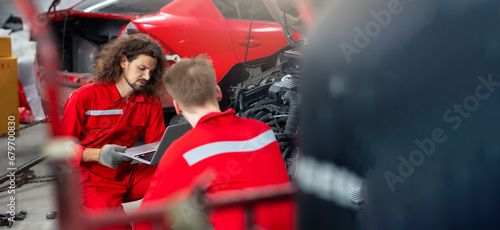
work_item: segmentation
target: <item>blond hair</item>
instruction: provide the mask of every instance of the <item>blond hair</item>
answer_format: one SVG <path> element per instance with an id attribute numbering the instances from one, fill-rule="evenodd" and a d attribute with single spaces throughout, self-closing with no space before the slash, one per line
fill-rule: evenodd
<path id="1" fill-rule="evenodd" d="M 202 54 L 194 58 L 183 59 L 175 64 L 168 70 L 164 79 L 165 87 L 174 100 L 185 106 L 200 106 L 206 103 L 217 103 L 216 78 L 214 69 L 211 60 L 207 59 L 206 55 Z"/>

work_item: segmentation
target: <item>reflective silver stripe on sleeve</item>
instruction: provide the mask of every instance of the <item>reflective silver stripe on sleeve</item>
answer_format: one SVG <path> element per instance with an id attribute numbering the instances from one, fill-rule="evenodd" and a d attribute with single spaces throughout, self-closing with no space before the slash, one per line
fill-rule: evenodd
<path id="1" fill-rule="evenodd" d="M 189 151 L 182 155 L 184 158 L 190 166 L 191 166 L 207 158 L 220 154 L 232 152 L 245 152 L 258 150 L 268 145 L 274 141 L 277 141 L 272 130 L 269 130 L 251 139 L 242 141 L 225 141 L 212 143 L 200 146 Z"/>
<path id="2" fill-rule="evenodd" d="M 87 115 L 92 115 L 96 116 L 103 115 L 118 115 L 123 114 L 123 110 L 121 109 L 116 109 L 114 110 L 89 110 L 84 113 Z"/>

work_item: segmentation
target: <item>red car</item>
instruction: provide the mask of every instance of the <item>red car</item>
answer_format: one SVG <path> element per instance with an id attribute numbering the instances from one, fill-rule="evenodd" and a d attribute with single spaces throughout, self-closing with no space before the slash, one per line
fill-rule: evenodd
<path id="1" fill-rule="evenodd" d="M 138 32 L 147 34 L 159 41 L 170 61 L 176 61 L 183 57 L 189 57 L 204 53 L 208 54 L 213 61 L 218 81 L 224 76 L 233 65 L 244 61 L 249 33 L 250 20 L 252 15 L 252 1 L 243 0 L 90 0 L 85 0 L 66 10 L 53 11 L 39 16 L 47 15 L 49 22 L 54 29 L 61 45 L 61 94 L 60 107 L 62 108 L 69 94 L 78 87 L 91 82 L 90 68 L 93 56 L 106 43 L 121 36 Z M 261 0 L 255 0 L 252 29 L 250 35 L 247 61 L 271 55 L 276 52 L 287 44 L 281 25 L 275 22 Z M 35 70 L 37 87 L 45 108 L 47 98 L 45 87 L 43 60 L 35 59 Z M 164 109 L 172 107 L 171 99 L 164 96 L 162 100 Z"/>

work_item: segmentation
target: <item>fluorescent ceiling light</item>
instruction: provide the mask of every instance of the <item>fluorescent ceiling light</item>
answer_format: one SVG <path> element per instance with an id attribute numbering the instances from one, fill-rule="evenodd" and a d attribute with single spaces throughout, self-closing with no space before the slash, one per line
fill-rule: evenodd
<path id="1" fill-rule="evenodd" d="M 84 12 L 89 12 L 96 9 L 104 7 L 113 3 L 117 1 L 118 0 L 107 0 L 105 1 L 100 3 L 92 6 L 85 9 Z"/>

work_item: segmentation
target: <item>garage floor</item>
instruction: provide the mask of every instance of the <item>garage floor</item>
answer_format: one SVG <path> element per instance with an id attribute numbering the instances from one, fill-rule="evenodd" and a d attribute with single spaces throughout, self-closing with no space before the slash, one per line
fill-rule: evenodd
<path id="1" fill-rule="evenodd" d="M 16 211 L 25 210 L 29 213 L 25 220 L 14 223 L 14 229 L 55 229 L 55 221 L 45 219 L 45 213 L 50 210 L 54 210 L 54 198 L 51 194 L 53 190 L 52 182 L 27 184 L 15 189 L 15 202 Z M 16 149 L 13 151 L 16 156 L 15 162 L 17 167 L 38 156 L 40 147 L 46 140 L 48 124 L 40 124 L 21 132 L 14 141 Z M 37 176 L 48 175 L 51 173 L 47 166 L 47 162 L 42 162 L 32 168 Z M 2 208 L 0 211 L 3 215 L 8 210 L 6 205 L 10 202 L 11 195 L 6 191 L 0 194 L 0 203 Z M 0 160 L 1 164 L 0 172 L 2 176 L 10 170 L 7 170 L 9 161 L 6 154 L 2 154 L 4 159 Z M 5 153 L 7 149 L 7 138 L 0 138 L 0 149 Z M 7 185 L 10 181 L 5 181 L 2 186 Z M 8 227 L 0 227 L 2 229 Z"/>
<path id="2" fill-rule="evenodd" d="M 32 183 L 23 185 L 15 189 L 15 203 L 16 211 L 26 210 L 28 213 L 26 219 L 15 222 L 11 229 L 28 230 L 48 230 L 57 229 L 57 215 L 55 220 L 50 220 L 46 219 L 46 212 L 55 210 L 54 186 L 53 182 L 43 182 L 39 183 Z M 22 131 L 19 136 L 17 136 L 14 142 L 16 147 L 15 151 L 16 157 L 15 162 L 17 167 L 39 156 L 41 147 L 47 140 L 49 123 L 42 123 Z M 48 166 L 48 161 L 45 161 L 31 168 L 37 176 L 53 175 Z M 0 194 L 0 213 L 4 214 L 9 210 L 7 205 L 10 201 L 10 194 L 6 191 Z M 3 175 L 8 172 L 8 160 L 7 155 L 2 153 L 0 160 L 0 174 Z M 124 205 L 127 212 L 132 212 L 136 210 L 140 204 L 140 200 L 136 202 L 128 203 Z M 0 138 L 0 148 L 3 153 L 7 153 L 7 138 Z M 9 181 L 0 185 L 0 187 L 7 185 Z M 0 229 L 9 229 L 5 226 L 1 226 Z"/>

